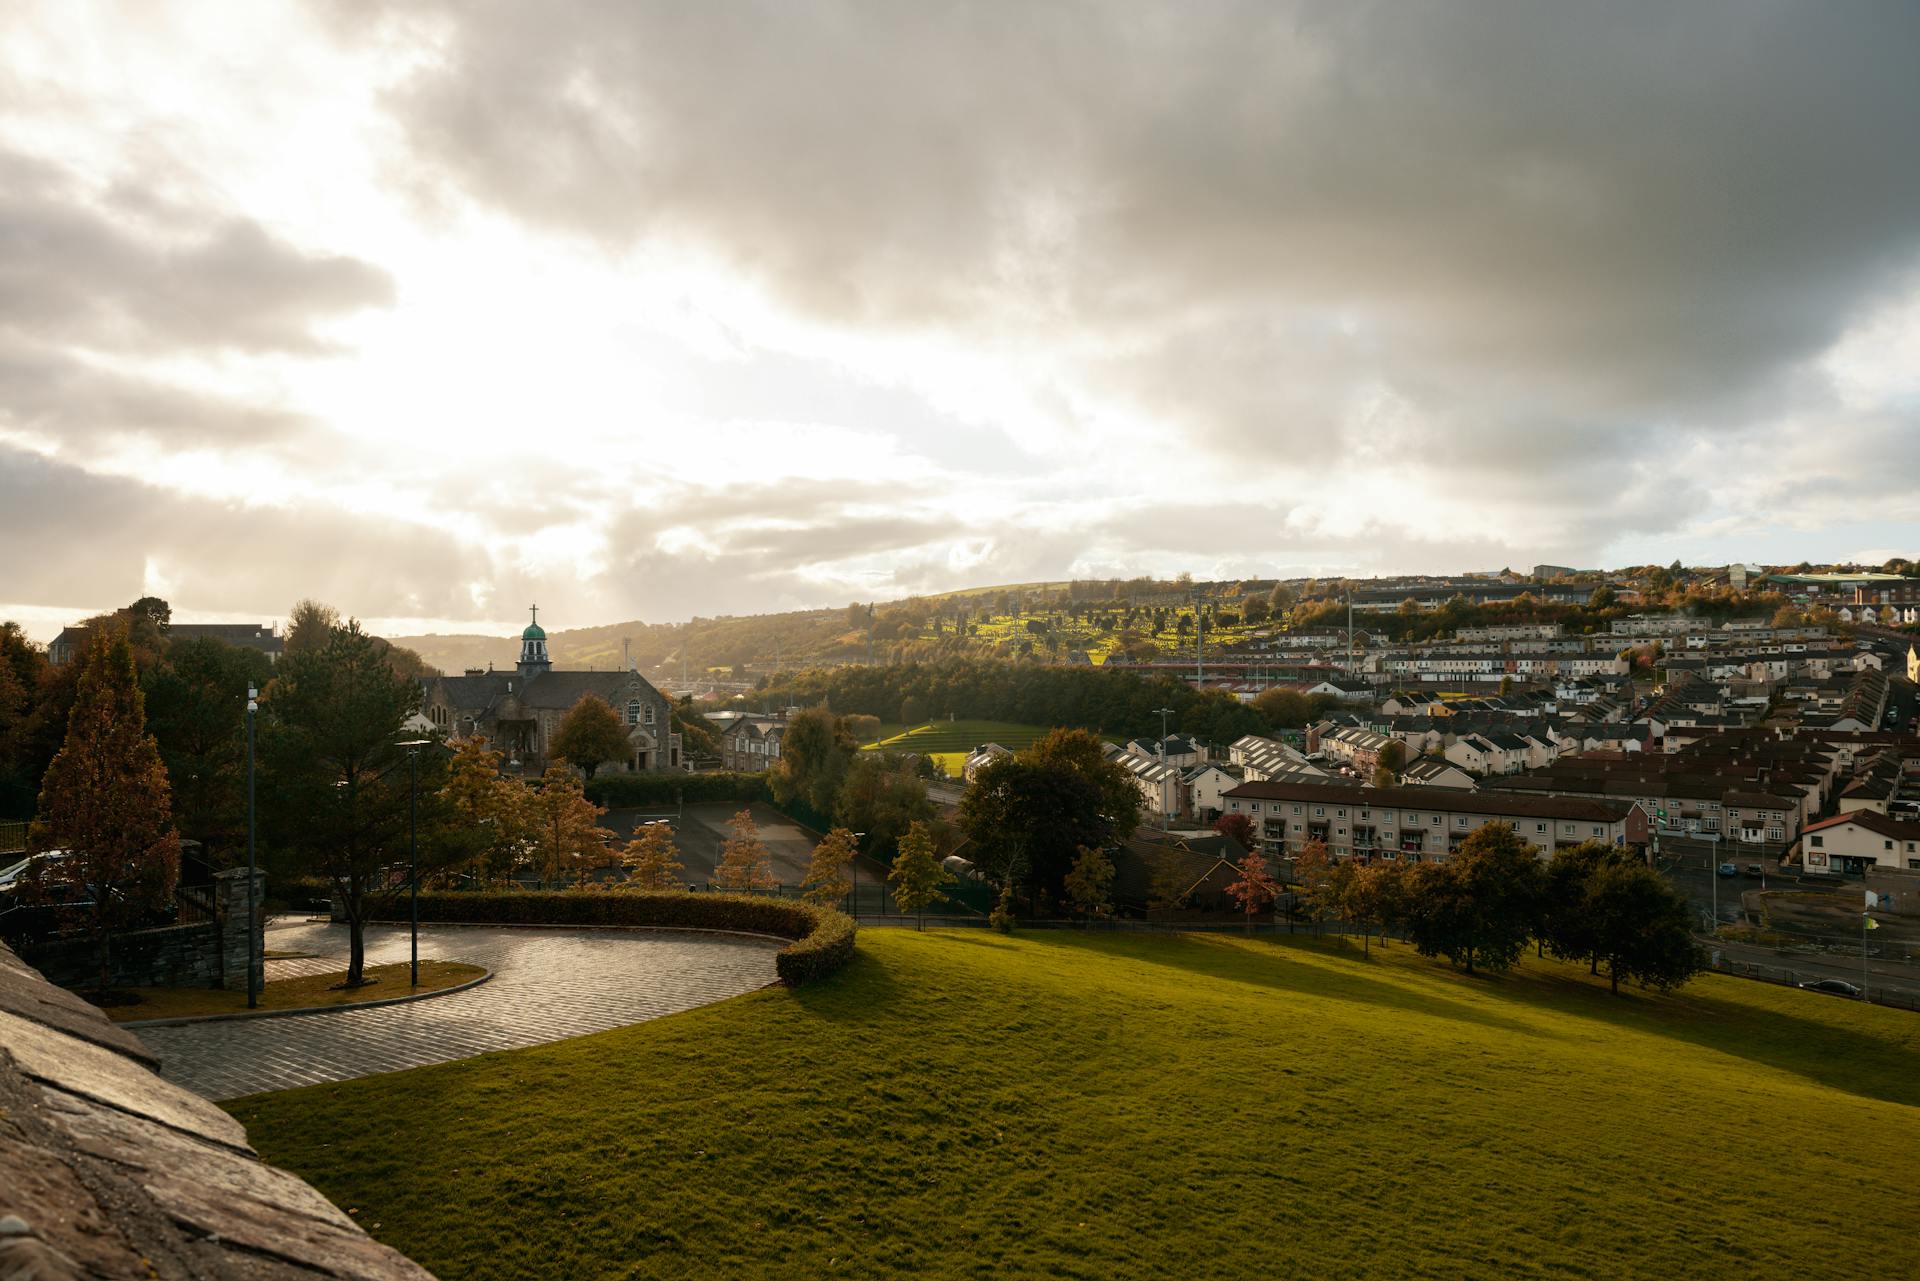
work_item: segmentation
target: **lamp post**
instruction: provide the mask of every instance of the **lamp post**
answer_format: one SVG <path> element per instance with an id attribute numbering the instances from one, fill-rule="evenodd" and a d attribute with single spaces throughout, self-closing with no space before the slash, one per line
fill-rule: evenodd
<path id="1" fill-rule="evenodd" d="M 851 833 L 857 843 L 851 866 L 853 870 L 851 895 L 854 918 L 858 919 L 858 861 L 859 851 L 857 842 L 862 841 L 867 833 L 863 831 Z"/>
<path id="2" fill-rule="evenodd" d="M 1161 805 L 1163 820 L 1163 832 L 1169 829 L 1169 817 L 1167 804 L 1165 771 L 1166 763 L 1167 718 L 1174 713 L 1174 709 L 1165 707 L 1153 710 L 1162 718 L 1162 731 L 1158 746 L 1158 758 L 1163 771 L 1158 781 L 1161 792 Z"/>
<path id="3" fill-rule="evenodd" d="M 419 749 L 433 740 L 427 739 L 406 740 L 396 745 L 407 749 L 409 764 L 410 803 L 409 808 L 409 880 L 410 902 L 410 982 L 412 987 L 418 987 L 418 910 L 417 893 L 418 889 L 417 870 L 417 761 Z"/>
<path id="4" fill-rule="evenodd" d="M 257 910 L 256 898 L 255 783 L 255 717 L 257 710 L 258 689 L 250 686 L 247 693 L 248 805 L 248 880 L 247 901 L 248 909 L 247 932 L 247 1008 L 257 1008 L 258 984 L 256 976 L 256 958 L 255 945 Z"/>

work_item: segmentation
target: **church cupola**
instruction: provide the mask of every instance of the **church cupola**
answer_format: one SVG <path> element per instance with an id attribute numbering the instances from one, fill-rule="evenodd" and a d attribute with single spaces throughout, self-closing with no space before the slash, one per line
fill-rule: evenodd
<path id="1" fill-rule="evenodd" d="M 550 670 L 551 665 L 544 632 L 537 623 L 537 604 L 532 609 L 532 621 L 522 634 L 522 646 L 517 668 L 523 676 L 531 676 Z"/>

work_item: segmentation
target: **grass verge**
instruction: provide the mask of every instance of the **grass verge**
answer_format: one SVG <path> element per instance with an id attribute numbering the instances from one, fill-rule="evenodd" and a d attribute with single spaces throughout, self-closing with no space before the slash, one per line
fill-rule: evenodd
<path id="1" fill-rule="evenodd" d="M 1611 996 L 1577 968 L 1537 962 L 1503 979 L 1468 979 L 1398 948 L 1366 958 L 1340 941 L 1105 935 L 1036 937 L 868 931 L 848 968 L 814 987 L 770 990 L 627 1029 L 434 1067 L 230 1103 L 266 1158 L 307 1177 L 379 1236 L 446 1278 L 612 1277 L 1237 1278 L 1250 1276 L 1616 1278 L 1875 1276 L 1912 1261 L 1911 1190 L 1920 1178 L 1920 1027 L 1914 1015 L 1710 975 L 1677 996 Z"/>
<path id="2" fill-rule="evenodd" d="M 366 967 L 365 974 L 371 983 L 348 991 L 335 987 L 345 980 L 345 970 L 319 975 L 273 980 L 264 985 L 258 995 L 258 1010 L 277 1010 L 354 1005 L 443 989 L 466 983 L 487 973 L 483 967 L 457 962 L 421 960 L 419 987 L 411 986 L 408 962 Z M 116 1022 L 171 1018 L 190 1018 L 247 1012 L 245 992 L 219 989 L 185 988 L 136 988 L 126 990 L 136 1001 L 104 1007 L 104 1012 Z"/>

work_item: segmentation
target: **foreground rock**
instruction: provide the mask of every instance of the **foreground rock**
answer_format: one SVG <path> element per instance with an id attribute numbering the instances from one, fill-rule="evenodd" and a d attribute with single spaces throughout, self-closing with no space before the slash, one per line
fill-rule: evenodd
<path id="1" fill-rule="evenodd" d="M 157 1063 L 143 1044 L 76 996 L 53 986 L 0 945 L 0 1172 L 0 1281 L 65 1281 L 69 1278 L 402 1278 L 431 1281 L 430 1274 L 395 1251 L 372 1240 L 349 1218 L 301 1180 L 259 1161 L 238 1122 L 210 1103 L 156 1075 Z"/>

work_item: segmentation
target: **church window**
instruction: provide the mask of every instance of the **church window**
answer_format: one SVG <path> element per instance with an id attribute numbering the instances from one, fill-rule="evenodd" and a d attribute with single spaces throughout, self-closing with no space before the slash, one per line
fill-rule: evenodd
<path id="1" fill-rule="evenodd" d="M 653 705 L 649 703 L 644 706 L 644 723 L 649 726 L 654 725 L 655 715 L 655 710 Z"/>
<path id="2" fill-rule="evenodd" d="M 638 699 L 627 702 L 626 711 L 626 722 L 630 725 L 639 724 L 641 703 Z"/>

